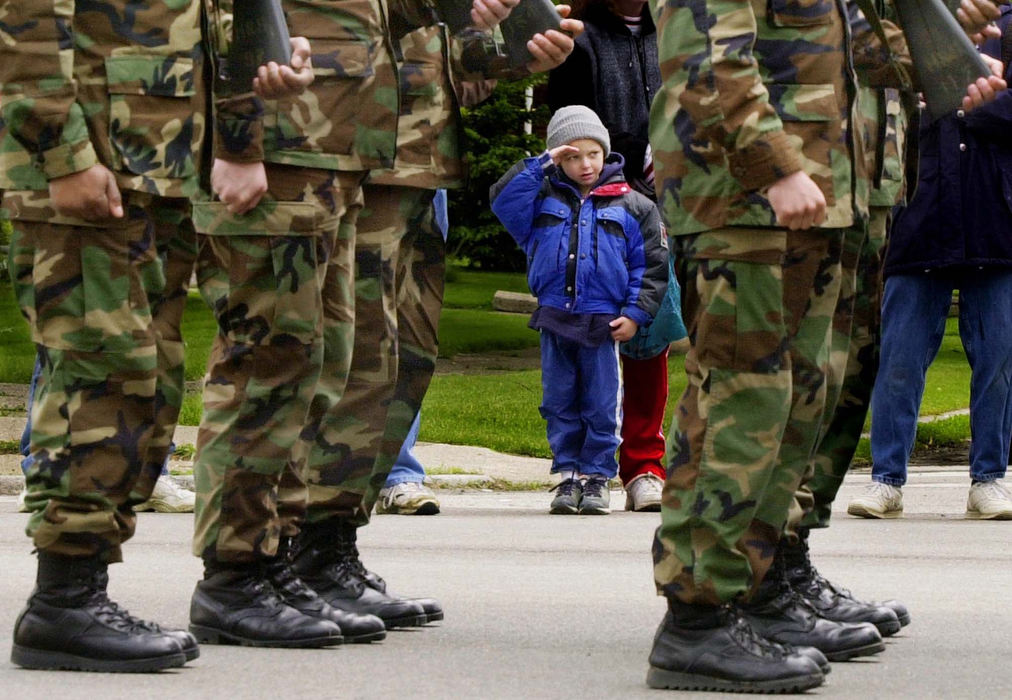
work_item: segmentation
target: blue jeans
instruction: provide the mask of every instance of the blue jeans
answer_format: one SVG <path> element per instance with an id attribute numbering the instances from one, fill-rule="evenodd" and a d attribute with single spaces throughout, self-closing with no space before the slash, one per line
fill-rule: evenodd
<path id="1" fill-rule="evenodd" d="M 896 486 L 905 484 L 909 456 L 913 448 L 926 371 L 940 348 L 953 289 L 960 289 L 959 333 L 971 370 L 970 405 L 971 448 L 970 453 L 970 472 L 972 480 L 987 481 L 1005 477 L 1012 429 L 1012 271 L 997 269 L 979 269 L 962 272 L 899 275 L 887 277 L 883 296 L 881 358 L 871 402 L 872 419 L 871 440 L 873 480 Z"/>
<path id="2" fill-rule="evenodd" d="M 391 487 L 400 483 L 409 482 L 422 483 L 425 476 L 424 468 L 411 452 L 417 440 L 420 423 L 420 411 L 415 416 L 397 459 L 385 482 L 385 487 Z"/>
<path id="3" fill-rule="evenodd" d="M 30 382 L 26 405 L 27 420 L 20 442 L 20 450 L 22 455 L 21 468 L 26 475 L 34 462 L 34 458 L 31 454 L 30 447 L 30 440 L 32 424 L 32 412 L 37 384 L 41 374 L 41 359 L 37 356 Z M 166 462 L 163 464 L 161 474 L 164 475 L 168 474 L 167 463 L 169 458 L 166 458 Z M 172 442 L 169 447 L 168 456 L 175 452 L 175 443 Z"/>

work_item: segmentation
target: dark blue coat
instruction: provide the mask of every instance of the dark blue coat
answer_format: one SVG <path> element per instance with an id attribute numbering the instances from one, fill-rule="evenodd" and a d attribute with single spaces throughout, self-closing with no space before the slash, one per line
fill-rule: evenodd
<path id="1" fill-rule="evenodd" d="M 920 156 L 918 181 L 914 197 L 897 218 L 890 235 L 884 270 L 885 275 L 943 270 L 960 271 L 985 267 L 1012 267 L 1012 91 L 1003 91 L 995 101 L 964 115 L 956 113 L 922 125 L 920 132 Z M 1000 40 L 988 40 L 982 50 L 995 58 L 1000 57 Z M 1004 31 L 1012 16 L 1006 8 L 998 24 Z M 1012 72 L 1006 68 L 1006 79 L 1012 78 Z"/>

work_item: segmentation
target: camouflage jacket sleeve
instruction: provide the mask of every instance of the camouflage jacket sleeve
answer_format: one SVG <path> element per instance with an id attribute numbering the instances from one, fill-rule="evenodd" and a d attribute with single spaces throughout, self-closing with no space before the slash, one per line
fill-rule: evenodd
<path id="1" fill-rule="evenodd" d="M 250 90 L 239 90 L 222 77 L 222 67 L 229 54 L 232 32 L 232 11 L 235 0 L 205 0 L 208 18 L 207 31 L 215 74 L 213 81 L 215 129 L 214 134 L 214 157 L 233 162 L 258 162 L 264 159 L 263 139 L 264 133 L 264 102 Z"/>
<path id="2" fill-rule="evenodd" d="M 77 87 L 72 75 L 74 60 L 74 20 L 75 5 L 72 0 L 22 0 L 4 6 L 4 40 L 0 44 L 0 100 L 3 120 L 16 140 L 30 153 L 33 166 L 49 180 L 84 170 L 99 162 L 89 136 L 84 110 L 77 100 Z"/>
<path id="3" fill-rule="evenodd" d="M 783 177 L 801 169 L 800 153 L 783 131 L 783 125 L 769 99 L 754 52 L 758 22 L 752 4 L 747 0 L 681 0 L 666 5 L 661 21 L 682 23 L 680 30 L 659 32 L 658 39 L 662 73 L 677 72 L 686 81 L 678 102 L 688 115 L 699 137 L 723 148 L 730 165 L 729 172 L 746 191 L 763 189 Z M 671 123 L 671 128 L 677 130 L 686 128 L 684 124 Z"/>

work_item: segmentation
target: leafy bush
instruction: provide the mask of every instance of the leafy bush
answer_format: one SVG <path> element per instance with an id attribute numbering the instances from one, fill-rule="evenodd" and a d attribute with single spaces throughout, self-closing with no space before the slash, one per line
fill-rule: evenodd
<path id="1" fill-rule="evenodd" d="M 479 105 L 462 111 L 465 138 L 464 146 L 469 169 L 469 180 L 465 189 L 450 190 L 451 221 L 448 254 L 453 258 L 467 262 L 470 266 L 488 270 L 524 270 L 525 257 L 490 210 L 488 194 L 490 186 L 520 159 L 544 150 L 544 140 L 537 135 L 550 118 L 547 105 L 528 110 L 525 105 L 525 88 L 546 81 L 546 76 L 541 74 L 521 81 L 500 82 L 490 97 Z M 525 133 L 525 124 L 528 120 L 533 124 L 533 134 Z"/>

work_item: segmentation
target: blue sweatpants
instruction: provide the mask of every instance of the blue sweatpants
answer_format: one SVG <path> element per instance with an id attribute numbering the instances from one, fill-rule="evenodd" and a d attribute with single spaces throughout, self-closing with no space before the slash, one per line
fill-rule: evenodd
<path id="1" fill-rule="evenodd" d="M 610 340 L 596 347 L 586 347 L 558 336 L 550 331 L 541 330 L 542 385 L 543 397 L 540 413 L 547 422 L 547 438 L 554 457 L 551 472 L 574 471 L 584 475 L 598 475 L 610 479 L 616 475 L 618 467 L 615 454 L 620 443 L 622 391 L 618 343 Z"/>

